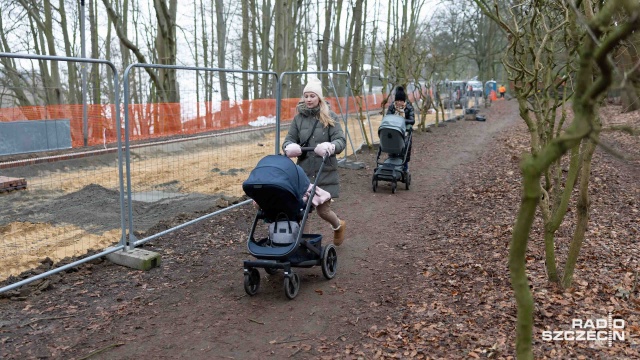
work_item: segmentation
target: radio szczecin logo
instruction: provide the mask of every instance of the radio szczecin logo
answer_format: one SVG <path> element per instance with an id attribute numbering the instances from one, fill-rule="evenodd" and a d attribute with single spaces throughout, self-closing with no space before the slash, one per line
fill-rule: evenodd
<path id="1" fill-rule="evenodd" d="M 621 319 L 613 319 L 610 312 L 606 318 L 593 319 L 572 319 L 571 330 L 546 330 L 542 332 L 542 341 L 603 341 L 607 342 L 608 346 L 612 346 L 613 341 L 625 341 L 625 321 Z"/>

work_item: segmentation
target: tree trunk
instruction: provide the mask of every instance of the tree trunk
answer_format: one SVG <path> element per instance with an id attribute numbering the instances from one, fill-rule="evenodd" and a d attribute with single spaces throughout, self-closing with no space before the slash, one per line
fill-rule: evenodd
<path id="1" fill-rule="evenodd" d="M 156 16 L 158 23 L 158 30 L 155 47 L 158 58 L 160 64 L 172 65 L 176 65 L 177 40 L 176 29 L 177 0 L 154 0 Z M 180 103 L 180 97 L 176 75 L 176 71 L 171 69 L 159 69 L 158 74 L 162 84 L 161 90 L 161 97 L 163 102 L 176 103 Z"/>
<path id="2" fill-rule="evenodd" d="M 261 40 L 261 70 L 267 70 L 271 69 L 277 72 L 275 64 L 275 59 L 277 56 L 275 49 L 272 55 L 270 51 L 271 25 L 275 12 L 271 11 L 272 4 L 270 0 L 263 0 L 262 5 L 262 18 L 261 25 L 262 23 Z M 268 97 L 270 75 L 264 73 L 261 88 L 261 97 L 264 98 Z M 272 64 L 269 63 L 269 59 L 272 59 Z M 273 95 L 276 92 L 272 92 Z"/>
<path id="3" fill-rule="evenodd" d="M 251 53 L 252 59 L 253 69 L 260 69 L 260 66 L 258 58 L 258 43 L 259 39 L 258 35 L 258 31 L 260 20 L 255 11 L 256 7 L 256 0 L 250 0 L 251 18 L 250 26 L 251 34 Z M 254 91 L 253 98 L 256 99 L 260 98 L 260 75 L 256 73 L 253 76 L 253 89 Z"/>
<path id="4" fill-rule="evenodd" d="M 565 290 L 571 287 L 576 263 L 579 256 L 587 227 L 589 219 L 590 200 L 588 188 L 590 178 L 592 158 L 596 148 L 596 142 L 592 140 L 587 140 L 584 146 L 582 164 L 580 171 L 580 178 L 579 195 L 576 206 L 576 226 L 570 246 L 563 274 L 562 286 Z M 599 118 L 594 121 L 596 134 L 600 128 Z M 597 135 L 594 136 L 597 140 Z"/>
<path id="5" fill-rule="evenodd" d="M 335 15 L 334 30 L 332 50 L 332 55 L 331 66 L 333 70 L 336 70 L 339 65 L 340 65 L 341 53 L 340 41 L 341 37 L 340 33 L 341 19 L 342 12 L 343 0 L 337 0 L 335 10 L 336 8 Z M 328 69 L 328 64 L 326 64 Z"/>
<path id="6" fill-rule="evenodd" d="M 321 55 L 320 53 L 321 61 L 321 67 L 317 70 L 324 71 L 328 68 L 329 58 L 329 47 L 331 40 L 331 23 L 330 19 L 332 18 L 333 0 L 328 0 L 325 9 L 325 26 L 323 32 L 322 38 Z M 323 83 L 327 83 L 327 75 L 320 77 Z"/>
<path id="7" fill-rule="evenodd" d="M 105 42 L 105 59 L 108 61 L 112 61 L 111 50 L 112 41 L 111 43 L 112 27 L 111 21 L 107 16 L 107 34 Z M 114 95 L 115 97 L 114 88 L 114 82 L 113 73 L 110 69 L 106 69 L 107 83 L 109 98 L 109 103 L 114 105 Z M 117 76 L 116 72 L 115 76 Z"/>
<path id="8" fill-rule="evenodd" d="M 55 40 L 53 33 L 53 15 L 50 0 L 43 0 L 44 8 L 44 18 L 45 16 L 44 27 L 42 30 L 45 35 L 47 43 L 49 56 L 57 56 Z M 59 66 L 57 61 L 51 61 L 50 64 L 51 70 L 50 74 L 51 78 L 51 82 L 49 90 L 50 92 L 50 104 L 61 104 L 63 101 L 61 82 L 60 77 Z"/>
<path id="9" fill-rule="evenodd" d="M 371 45 L 370 62 L 371 68 L 370 66 L 371 71 L 370 71 L 369 75 L 373 75 L 374 73 L 375 59 L 376 51 L 376 47 L 378 27 L 378 24 L 377 13 L 373 23 L 373 27 Z M 370 93 L 372 93 L 373 87 L 373 83 L 372 78 L 369 78 L 369 88 L 366 90 Z"/>
<path id="10" fill-rule="evenodd" d="M 334 63 L 334 70 L 347 71 L 349 64 L 349 58 L 352 52 L 347 49 L 351 49 L 352 44 L 354 35 L 354 27 L 355 25 L 352 16 L 352 21 L 348 21 L 349 10 L 348 12 L 346 21 L 344 25 L 348 24 L 348 29 L 346 29 L 347 38 L 346 38 L 343 51 L 342 56 L 337 63 Z M 341 75 L 333 78 L 335 83 L 337 93 L 336 96 L 345 96 L 344 91 L 347 79 L 344 75 Z"/>
<path id="11" fill-rule="evenodd" d="M 55 40 L 53 36 L 53 27 L 52 10 L 50 0 L 43 0 L 42 14 L 39 12 L 38 3 L 34 0 L 29 4 L 24 0 L 19 0 L 20 4 L 27 10 L 31 21 L 32 32 L 34 35 L 34 42 L 36 45 L 36 53 L 46 55 L 56 56 Z M 46 62 L 44 61 L 39 61 L 40 71 L 43 86 L 45 90 L 47 105 L 56 105 L 62 103 L 62 90 L 60 82 L 59 66 L 57 61 Z M 37 45 L 39 39 L 41 51 L 38 51 Z M 34 22 L 39 31 L 35 31 L 33 27 Z M 47 65 L 50 64 L 50 70 Z M 44 17 L 44 22 L 41 18 Z"/>
<path id="12" fill-rule="evenodd" d="M 287 28 L 288 25 L 287 20 L 287 6 L 285 0 L 276 0 L 274 12 L 275 14 L 275 30 L 274 53 L 273 63 L 274 65 L 274 71 L 279 74 L 287 70 L 286 67 L 286 52 Z M 289 98 L 289 82 L 283 80 L 281 89 L 282 93 L 282 98 Z"/>
<path id="13" fill-rule="evenodd" d="M 569 203 L 579 171 L 581 158 L 580 153 L 580 147 L 576 146 L 571 151 L 569 169 L 564 188 L 557 205 L 552 207 L 551 211 L 545 222 L 545 263 L 547 274 L 549 281 L 556 282 L 559 280 L 557 271 L 555 251 L 555 234 L 562 222 L 566 214 Z"/>
<path id="14" fill-rule="evenodd" d="M 215 8 L 216 8 L 215 3 L 216 0 L 210 0 L 211 13 L 210 16 L 211 20 L 210 25 L 211 40 L 210 51 L 211 51 L 210 55 L 210 59 L 211 67 L 215 67 L 215 61 L 217 54 L 216 49 L 214 45 L 216 42 L 215 38 L 216 30 L 215 32 L 216 21 L 213 21 Z M 210 93 L 210 97 L 208 101 L 213 105 L 214 93 L 219 91 L 214 87 L 214 83 L 218 73 L 212 72 L 209 75 L 209 82 L 211 86 L 212 90 Z"/>
<path id="15" fill-rule="evenodd" d="M 226 20 L 224 17 L 224 5 L 222 0 L 215 0 L 216 4 L 215 10 L 216 14 L 216 27 L 218 47 L 218 68 L 225 68 L 226 66 L 225 58 L 226 54 Z M 222 102 L 229 100 L 227 78 L 225 71 L 219 73 L 220 85 L 220 92 Z"/>
<path id="16" fill-rule="evenodd" d="M 91 57 L 95 59 L 101 58 L 99 51 L 98 25 L 97 14 L 97 2 L 88 0 L 89 10 L 90 35 L 91 37 Z M 92 64 L 91 69 L 91 77 L 93 84 L 91 87 L 93 96 L 93 104 L 101 104 L 101 93 L 100 64 Z"/>
<path id="17" fill-rule="evenodd" d="M 635 33 L 633 36 L 621 52 L 624 63 L 622 67 L 626 70 L 635 69 L 627 75 L 627 79 L 624 83 L 624 86 L 621 90 L 621 96 L 622 112 L 630 112 L 640 109 L 640 69 L 634 66 L 640 61 L 640 55 L 638 51 L 638 47 L 640 44 L 640 34 Z"/>
<path id="18" fill-rule="evenodd" d="M 201 122 L 200 105 L 200 71 L 196 71 L 195 77 L 196 85 L 196 126 L 199 130 L 202 126 Z M 195 67 L 199 67 L 198 42 L 198 35 L 197 37 L 198 29 L 198 17 L 194 16 L 194 47 Z M 198 10 L 197 1 L 193 0 L 193 5 L 194 15 L 197 14 L 198 13 L 197 8 Z"/>
<path id="19" fill-rule="evenodd" d="M 241 63 L 241 69 L 249 69 L 249 65 L 251 58 L 251 51 L 249 37 L 249 26 L 251 22 L 249 15 L 249 9 L 250 3 L 247 1 L 242 1 L 241 4 L 242 26 L 241 49 L 242 58 Z M 248 103 L 249 97 L 249 73 L 242 73 L 242 94 L 243 104 Z"/>
<path id="20" fill-rule="evenodd" d="M 68 62 L 68 68 L 69 94 L 68 96 L 69 102 L 76 103 L 82 103 L 82 99 L 81 94 L 78 90 L 79 86 L 78 80 L 77 63 L 73 62 Z M 75 54 L 72 53 L 68 30 L 64 0 L 59 0 L 60 25 L 62 32 L 65 51 L 65 55 L 72 58 Z"/>
<path id="21" fill-rule="evenodd" d="M 213 118 L 212 95 L 213 91 L 211 81 L 211 72 L 204 72 L 204 88 L 205 92 L 204 96 L 205 104 L 205 127 L 209 129 L 213 127 Z M 205 17 L 205 13 L 203 0 L 200 0 L 201 29 L 203 56 L 203 66 L 207 68 L 211 67 L 209 59 L 209 36 L 207 33 L 207 23 Z"/>
<path id="22" fill-rule="evenodd" d="M 34 69 L 32 70 L 30 87 L 34 89 L 33 92 L 34 102 L 38 103 L 41 100 L 48 104 L 49 102 L 48 98 L 50 93 L 45 90 L 41 91 L 37 90 L 41 87 L 46 88 L 49 82 L 49 71 L 45 60 L 39 60 L 38 63 L 39 73 Z M 36 54 L 42 55 L 46 55 L 42 32 L 37 31 L 38 27 L 34 23 L 38 20 L 34 20 L 32 16 L 29 16 L 29 24 L 34 43 L 34 50 Z"/>
<path id="23" fill-rule="evenodd" d="M 384 99 L 382 103 L 382 110 L 384 115 L 386 102 L 388 97 L 386 93 L 389 82 L 388 77 L 391 72 L 390 69 L 390 63 L 388 54 L 385 54 L 383 68 L 385 75 L 382 80 L 382 90 Z M 387 12 L 387 18 L 389 20 L 385 23 L 387 24 L 386 29 L 386 35 L 385 44 L 390 45 L 391 18 L 391 10 L 392 6 L 389 6 Z"/>
<path id="24" fill-rule="evenodd" d="M 287 11 L 288 17 L 287 24 L 292 24 L 293 27 L 290 26 L 286 28 L 287 33 L 286 36 L 285 48 L 286 68 L 288 70 L 300 70 L 299 59 L 300 52 L 297 49 L 302 45 L 306 50 L 307 46 L 306 40 L 303 44 L 299 39 L 302 37 L 302 21 L 305 17 L 301 14 L 302 6 L 302 1 L 293 1 Z M 298 96 L 302 93 L 301 76 L 293 76 L 289 82 L 289 93 L 292 96 Z M 305 34 L 304 39 L 308 38 Z"/>
<path id="25" fill-rule="evenodd" d="M 20 106 L 30 106 L 32 105 L 23 89 L 24 89 L 23 83 L 18 75 L 16 68 L 15 60 L 10 58 L 4 57 L 0 58 L 0 62 L 4 68 L 10 83 L 7 86 L 12 88 L 16 99 L 16 103 Z M 0 51 L 8 53 L 12 52 L 10 47 L 7 41 L 2 20 L 3 19 L 2 8 L 0 8 Z"/>
<path id="26" fill-rule="evenodd" d="M 135 104 L 141 104 L 142 90 L 141 71 L 136 69 L 129 81 L 131 99 L 130 103 Z M 123 0 L 122 5 L 122 9 L 118 9 L 119 3 L 116 1 L 116 11 L 122 15 L 122 31 L 125 37 L 128 37 L 129 11 L 129 0 Z M 131 2 L 132 12 L 134 17 L 131 22 L 134 26 L 135 40 L 135 47 L 139 47 L 138 30 L 138 25 L 139 15 L 135 18 L 135 14 L 139 14 L 139 5 L 137 7 L 135 0 Z M 119 45 L 121 56 L 122 65 L 125 70 L 130 65 L 131 61 L 130 51 L 122 40 Z M 138 130 L 144 131 L 145 136 L 147 133 L 148 126 L 145 126 L 143 130 L 141 124 Z M 110 32 L 111 30 L 111 24 L 113 24 L 114 30 L 116 26 L 109 16 Z"/>
<path id="27" fill-rule="evenodd" d="M 350 80 L 351 86 L 356 86 L 359 82 L 360 72 L 362 65 L 361 61 L 363 52 L 361 41 L 362 27 L 362 10 L 363 0 L 356 0 L 353 12 L 354 34 L 352 51 L 351 52 L 352 57 L 351 66 L 351 76 Z M 347 97 L 349 94 L 345 94 Z"/>
<path id="28" fill-rule="evenodd" d="M 123 30 L 123 24 L 119 21 L 120 17 L 112 7 L 108 0 L 103 0 L 107 13 L 109 17 L 113 23 L 114 28 L 118 37 L 125 47 L 132 51 L 140 63 L 148 63 L 145 57 L 140 50 L 138 46 L 130 41 L 127 37 Z M 152 82 L 157 88 L 162 86 L 159 77 L 153 69 L 145 68 L 145 70 L 150 77 Z"/>

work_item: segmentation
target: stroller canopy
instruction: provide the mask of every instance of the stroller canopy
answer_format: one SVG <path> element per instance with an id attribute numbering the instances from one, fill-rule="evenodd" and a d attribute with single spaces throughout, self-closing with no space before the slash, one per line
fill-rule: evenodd
<path id="1" fill-rule="evenodd" d="M 265 213 L 266 217 L 274 220 L 281 213 L 285 214 L 292 220 L 297 217 L 299 212 L 304 206 L 302 199 L 309 186 L 310 182 L 303 170 L 287 157 L 280 155 L 268 155 L 261 159 L 256 166 L 251 172 L 248 178 L 243 184 L 243 189 L 246 194 L 255 201 Z"/>
<path id="2" fill-rule="evenodd" d="M 402 154 L 405 147 L 405 143 L 406 129 L 405 120 L 403 117 L 396 115 L 385 115 L 383 118 L 378 130 L 381 151 L 387 153 L 397 155 Z"/>
<path id="3" fill-rule="evenodd" d="M 389 114 L 384 116 L 378 130 L 379 135 L 381 130 L 386 129 L 395 130 L 399 132 L 404 136 L 406 130 L 405 119 L 397 115 Z"/>

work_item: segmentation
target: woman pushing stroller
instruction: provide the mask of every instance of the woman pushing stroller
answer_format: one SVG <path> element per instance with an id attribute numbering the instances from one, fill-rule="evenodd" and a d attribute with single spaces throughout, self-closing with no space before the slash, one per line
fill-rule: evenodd
<path id="1" fill-rule="evenodd" d="M 298 157 L 297 164 L 304 170 L 309 179 L 313 182 L 326 153 L 330 155 L 318 180 L 317 185 L 328 192 L 333 199 L 339 197 L 339 178 L 336 154 L 341 153 L 346 145 L 346 140 L 337 115 L 330 110 L 323 97 L 322 84 L 317 78 L 311 78 L 303 91 L 302 99 L 297 106 L 298 114 L 294 117 L 282 146 L 286 156 L 290 158 Z M 334 245 L 339 246 L 344 241 L 346 224 L 344 220 L 340 220 L 330 207 L 330 200 L 316 206 L 316 211 L 321 218 L 330 224 L 334 234 Z M 301 147 L 314 147 L 314 153 L 302 153 Z"/>
<path id="2" fill-rule="evenodd" d="M 414 114 L 414 110 L 410 102 L 407 101 L 407 97 L 403 87 L 399 85 L 396 90 L 394 98 L 394 102 L 389 106 L 387 113 L 402 116 L 405 120 L 405 125 L 407 125 L 407 131 L 411 131 L 412 127 L 415 123 Z M 407 152 L 406 161 L 403 167 L 404 172 L 408 171 L 408 164 L 410 160 L 411 154 L 411 144 L 410 142 Z"/>

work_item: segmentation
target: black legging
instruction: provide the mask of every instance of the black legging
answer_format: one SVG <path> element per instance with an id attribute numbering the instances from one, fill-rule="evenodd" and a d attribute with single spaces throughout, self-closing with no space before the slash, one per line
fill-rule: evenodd
<path id="1" fill-rule="evenodd" d="M 408 149 L 407 147 L 406 159 L 406 163 L 408 163 L 409 162 L 411 157 L 412 141 L 409 144 Z"/>

